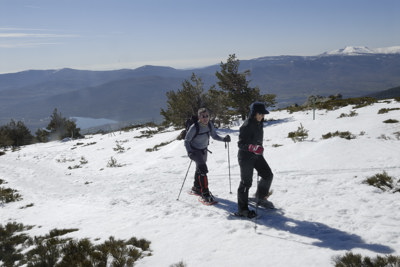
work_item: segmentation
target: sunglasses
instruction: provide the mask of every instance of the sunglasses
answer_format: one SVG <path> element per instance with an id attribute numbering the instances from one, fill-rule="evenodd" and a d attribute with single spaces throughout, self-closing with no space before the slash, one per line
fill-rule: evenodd
<path id="1" fill-rule="evenodd" d="M 209 115 L 201 115 L 201 118 L 209 118 Z"/>

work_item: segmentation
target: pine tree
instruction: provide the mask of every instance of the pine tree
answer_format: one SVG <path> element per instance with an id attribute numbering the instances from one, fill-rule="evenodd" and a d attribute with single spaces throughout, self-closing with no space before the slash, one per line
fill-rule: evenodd
<path id="1" fill-rule="evenodd" d="M 185 80 L 182 84 L 182 89 L 180 89 L 176 92 L 174 91 L 170 91 L 166 93 L 167 99 L 167 110 L 161 109 L 160 114 L 163 116 L 166 123 L 171 123 L 175 125 L 183 125 L 185 121 L 193 115 L 197 113 L 198 109 L 205 105 L 205 96 L 204 91 L 203 84 L 202 80 L 193 73 L 190 80 Z"/>
<path id="2" fill-rule="evenodd" d="M 4 126 L 0 127 L 0 146 L 4 147 L 4 148 L 9 146 L 16 147 L 31 144 L 33 140 L 33 137 L 30 131 L 25 125 L 22 121 L 15 122 L 14 120 L 11 120 L 11 122 Z"/>
<path id="3" fill-rule="evenodd" d="M 76 128 L 76 123 L 63 117 L 58 111 L 56 107 L 51 115 L 51 119 L 47 127 L 46 126 L 47 131 L 42 130 L 37 132 L 37 135 L 40 135 L 40 139 L 61 140 L 68 137 L 73 138 L 79 138 L 83 136 L 80 133 L 80 128 Z"/>
<path id="4" fill-rule="evenodd" d="M 235 54 L 231 54 L 233 55 L 229 55 L 227 62 L 220 64 L 221 70 L 220 72 L 216 71 L 216 76 L 218 79 L 217 85 L 221 88 L 223 92 L 227 94 L 227 103 L 225 103 L 228 107 L 234 110 L 237 114 L 241 115 L 242 119 L 245 119 L 249 111 L 249 107 L 252 103 L 256 101 L 267 102 L 266 105 L 269 106 L 275 104 L 275 95 L 261 95 L 258 87 L 250 87 L 249 85 L 250 81 L 246 79 L 251 74 L 250 70 L 239 72 L 240 61 L 237 59 Z"/>

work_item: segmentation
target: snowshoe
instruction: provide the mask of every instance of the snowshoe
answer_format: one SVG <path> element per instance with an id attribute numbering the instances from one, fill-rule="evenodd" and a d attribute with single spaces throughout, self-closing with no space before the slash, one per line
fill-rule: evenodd
<path id="1" fill-rule="evenodd" d="M 201 189 L 199 188 L 197 188 L 193 186 L 191 190 L 188 191 L 188 194 L 193 195 L 199 196 L 203 195 L 201 193 Z"/>
<path id="2" fill-rule="evenodd" d="M 270 201 L 269 201 L 266 199 L 259 200 L 259 199 L 250 200 L 250 199 L 248 200 L 252 202 L 256 205 L 263 208 L 268 209 L 275 209 L 275 208 L 274 204 Z"/>
<path id="3" fill-rule="evenodd" d="M 199 198 L 199 202 L 200 202 L 205 205 L 213 205 L 217 203 L 219 203 L 215 200 L 214 196 L 210 193 L 212 192 L 206 192 L 208 193 L 203 193 Z"/>
<path id="4" fill-rule="evenodd" d="M 270 201 L 268 201 L 268 198 L 272 195 L 273 191 L 271 190 L 263 199 L 259 199 L 256 197 L 249 198 L 249 202 L 250 202 L 254 205 L 267 209 L 275 209 L 275 208 L 274 204 Z"/>
<path id="5" fill-rule="evenodd" d="M 251 219 L 258 217 L 257 213 L 253 210 L 246 210 L 244 211 L 239 212 L 234 212 L 233 215 L 237 217 Z"/>

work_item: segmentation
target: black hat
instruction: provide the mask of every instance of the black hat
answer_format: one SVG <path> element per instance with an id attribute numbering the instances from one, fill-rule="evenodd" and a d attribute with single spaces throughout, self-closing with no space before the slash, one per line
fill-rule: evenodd
<path id="1" fill-rule="evenodd" d="M 269 114 L 268 110 L 266 110 L 265 105 L 264 103 L 260 102 L 255 102 L 251 104 L 250 109 L 251 113 L 253 116 L 257 113 L 262 114 Z"/>

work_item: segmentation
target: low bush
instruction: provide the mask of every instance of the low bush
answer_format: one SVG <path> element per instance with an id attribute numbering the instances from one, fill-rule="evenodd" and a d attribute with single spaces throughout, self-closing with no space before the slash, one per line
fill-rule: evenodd
<path id="1" fill-rule="evenodd" d="M 4 226 L 0 224 L 0 261 L 5 267 L 18 266 L 26 266 L 30 267 L 37 266 L 55 266 L 59 267 L 82 266 L 133 266 L 136 261 L 146 256 L 151 256 L 150 241 L 133 237 L 127 241 L 123 240 L 118 240 L 111 236 L 104 243 L 97 245 L 92 244 L 89 239 L 74 240 L 70 238 L 61 238 L 61 236 L 71 232 L 77 231 L 79 229 L 64 229 L 60 230 L 56 229 L 50 231 L 48 235 L 31 238 L 26 234 L 20 232 L 32 229 L 21 224 L 13 222 Z"/>
<path id="2" fill-rule="evenodd" d="M 117 143 L 115 148 L 112 149 L 118 153 L 122 153 L 125 152 L 125 148 L 118 143 Z"/>
<path id="3" fill-rule="evenodd" d="M 386 123 L 398 123 L 399 121 L 395 119 L 389 119 L 382 122 Z"/>
<path id="4" fill-rule="evenodd" d="M 326 134 L 322 135 L 323 140 L 324 139 L 328 139 L 333 137 L 337 137 L 343 138 L 348 140 L 355 139 L 356 137 L 355 135 L 348 131 L 342 132 L 337 131 L 335 132 L 330 132 Z"/>
<path id="5" fill-rule="evenodd" d="M 24 256 L 22 252 L 30 238 L 29 236 L 22 232 L 31 228 L 19 223 L 13 222 L 4 226 L 0 224 L 0 262 L 2 262 L 4 266 L 18 266 L 14 263 L 24 260 Z"/>
<path id="6" fill-rule="evenodd" d="M 179 262 L 175 264 L 171 265 L 169 266 L 171 267 L 186 267 L 187 265 L 182 261 Z"/>
<path id="7" fill-rule="evenodd" d="M 305 140 L 308 136 L 308 130 L 305 129 L 301 123 L 300 125 L 297 130 L 298 131 L 290 132 L 288 134 L 288 138 L 290 138 L 295 142 L 301 142 Z"/>
<path id="8" fill-rule="evenodd" d="M 18 193 L 17 193 L 18 191 L 13 189 L 4 187 L 0 187 L 0 203 L 8 203 L 17 201 L 22 200 L 22 196 Z M 1 179 L 0 180 L 0 185 L 5 183 L 5 181 Z"/>
<path id="9" fill-rule="evenodd" d="M 389 191 L 394 193 L 399 192 L 400 192 L 400 178 L 396 183 L 395 181 L 396 179 L 390 176 L 384 171 L 382 171 L 384 172 L 379 174 L 379 173 L 367 178 L 367 179 L 362 182 L 365 184 L 367 184 L 378 188 L 382 190 L 383 191 Z"/>
<path id="10" fill-rule="evenodd" d="M 111 157 L 107 164 L 107 167 L 121 167 L 124 165 L 117 163 L 117 160 L 113 157 Z"/>
<path id="11" fill-rule="evenodd" d="M 158 151 L 160 147 L 167 145 L 173 142 L 174 141 L 167 141 L 169 142 L 164 142 L 154 146 L 155 147 L 146 149 L 146 152 L 149 152 Z"/>
<path id="12" fill-rule="evenodd" d="M 400 110 L 400 108 L 383 108 L 379 110 L 378 113 L 378 114 L 382 114 L 387 113 L 390 111 L 396 110 Z"/>
<path id="13" fill-rule="evenodd" d="M 368 257 L 364 257 L 360 254 L 353 254 L 352 252 L 348 252 L 343 256 L 338 256 L 333 259 L 335 267 L 387 267 L 391 266 L 395 267 L 400 266 L 400 257 L 392 255 L 380 256 L 373 258 Z"/>
<path id="14" fill-rule="evenodd" d="M 352 111 L 348 114 L 342 113 L 339 117 L 339 118 L 350 117 L 354 117 L 358 115 L 358 113 L 354 111 Z"/>
<path id="15" fill-rule="evenodd" d="M 321 98 L 324 101 L 318 101 L 312 106 L 320 110 L 324 109 L 329 110 L 333 110 L 350 105 L 354 105 L 354 108 L 359 108 L 367 106 L 377 102 L 378 100 L 374 98 L 369 97 L 349 98 L 345 99 L 339 98 Z M 310 109 L 310 105 L 292 105 L 294 106 L 287 107 L 288 112 L 292 113 L 294 112 L 308 110 Z"/>

